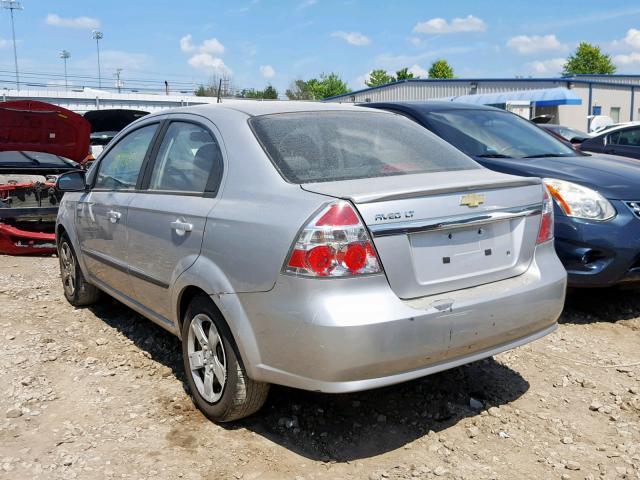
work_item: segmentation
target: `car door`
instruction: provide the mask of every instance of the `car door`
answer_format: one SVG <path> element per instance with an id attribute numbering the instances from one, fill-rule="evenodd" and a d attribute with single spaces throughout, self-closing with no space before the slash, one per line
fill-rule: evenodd
<path id="1" fill-rule="evenodd" d="M 640 125 L 619 130 L 608 135 L 604 153 L 625 156 L 640 159 Z"/>
<path id="2" fill-rule="evenodd" d="M 207 215 L 213 207 L 221 180 L 223 161 L 223 150 L 219 135 L 214 125 L 197 116 L 183 114 L 170 116 L 163 127 L 163 134 L 145 172 L 141 192 L 134 197 L 129 204 L 127 224 L 128 232 L 127 248 L 133 295 L 136 300 L 165 319 L 171 318 L 170 288 L 181 273 L 192 265 L 200 253 Z"/>
<path id="3" fill-rule="evenodd" d="M 91 175 L 91 189 L 81 197 L 77 204 L 76 221 L 80 249 L 83 255 L 88 272 L 94 281 L 125 295 L 131 290 L 127 272 L 126 249 L 126 236 L 127 206 L 133 197 L 144 161 L 148 154 L 159 127 L 159 122 L 139 126 L 124 136 L 102 156 Z"/>

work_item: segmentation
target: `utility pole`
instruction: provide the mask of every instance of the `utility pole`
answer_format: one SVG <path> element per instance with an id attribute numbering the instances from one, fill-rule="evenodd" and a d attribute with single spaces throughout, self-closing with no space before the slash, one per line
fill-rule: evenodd
<path id="1" fill-rule="evenodd" d="M 59 57 L 64 60 L 64 71 L 65 87 L 65 91 L 69 90 L 68 89 L 67 70 L 67 59 L 70 58 L 70 54 L 67 50 L 63 50 L 59 53 Z"/>
<path id="2" fill-rule="evenodd" d="M 2 8 L 10 10 L 12 31 L 13 41 L 13 48 L 15 68 L 16 82 L 16 87 L 18 91 L 20 89 L 19 72 L 18 66 L 17 53 L 15 33 L 14 20 L 14 10 L 23 10 L 23 8 L 19 1 L 15 0 L 1 0 Z"/>
<path id="3" fill-rule="evenodd" d="M 119 68 L 115 71 L 117 72 L 113 75 L 116 77 L 116 86 L 118 90 L 118 93 L 121 93 L 121 88 L 123 85 L 123 83 L 120 78 L 120 75 L 122 71 L 122 68 Z"/>
<path id="4" fill-rule="evenodd" d="M 93 30 L 92 33 L 92 38 L 96 40 L 97 53 L 98 69 L 98 78 L 99 88 L 101 88 L 101 76 L 100 57 L 100 53 L 99 42 L 103 37 L 103 32 L 97 30 Z"/>

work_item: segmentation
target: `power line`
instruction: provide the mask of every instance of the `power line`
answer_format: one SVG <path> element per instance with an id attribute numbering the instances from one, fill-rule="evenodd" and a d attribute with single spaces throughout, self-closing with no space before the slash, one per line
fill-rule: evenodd
<path id="1" fill-rule="evenodd" d="M 20 74 L 24 77 L 48 79 L 51 78 L 59 78 L 63 77 L 63 74 L 51 72 L 36 72 L 24 71 Z M 145 83 L 150 83 L 164 85 L 164 80 L 156 79 L 147 79 L 131 77 L 122 77 L 122 81 Z M 69 74 L 68 78 L 73 79 L 97 81 L 97 77 L 89 75 Z M 172 81 L 171 85 L 179 85 L 192 86 L 194 81 Z M 5 73 L 11 73 L 9 70 L 0 70 L 0 74 Z M 203 82 L 195 82 L 199 84 Z"/>

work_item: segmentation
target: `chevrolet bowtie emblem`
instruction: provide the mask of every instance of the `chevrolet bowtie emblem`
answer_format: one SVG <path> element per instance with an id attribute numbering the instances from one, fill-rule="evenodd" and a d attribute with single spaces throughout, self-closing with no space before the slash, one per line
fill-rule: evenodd
<path id="1" fill-rule="evenodd" d="M 483 194 L 470 193 L 472 194 L 467 194 L 462 196 L 460 200 L 460 206 L 467 206 L 471 208 L 477 207 L 485 202 L 485 198 Z"/>

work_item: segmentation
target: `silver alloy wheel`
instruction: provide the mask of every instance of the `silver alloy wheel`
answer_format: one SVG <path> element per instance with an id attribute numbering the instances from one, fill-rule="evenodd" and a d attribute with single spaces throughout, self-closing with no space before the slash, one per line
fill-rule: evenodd
<path id="1" fill-rule="evenodd" d="M 76 288 L 76 266 L 75 259 L 71 250 L 71 248 L 67 242 L 63 242 L 60 249 L 61 275 L 62 277 L 63 287 L 68 296 L 72 297 L 74 295 Z"/>
<path id="2" fill-rule="evenodd" d="M 226 357 L 222 339 L 213 321 L 205 314 L 200 313 L 191 320 L 188 337 L 187 352 L 191 374 L 199 394 L 209 403 L 216 403 L 222 396 L 227 379 Z"/>

